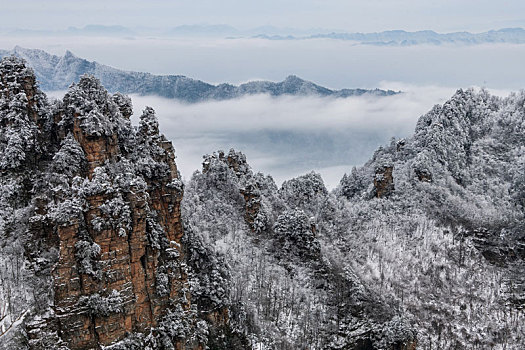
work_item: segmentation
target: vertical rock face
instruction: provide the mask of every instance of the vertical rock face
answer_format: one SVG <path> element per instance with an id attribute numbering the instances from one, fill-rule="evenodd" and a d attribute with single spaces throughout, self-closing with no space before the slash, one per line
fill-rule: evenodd
<path id="1" fill-rule="evenodd" d="M 394 190 L 393 170 L 393 166 L 386 166 L 376 170 L 374 179 L 375 195 L 378 198 L 383 198 L 389 196 Z"/>
<path id="2" fill-rule="evenodd" d="M 183 188 L 176 165 L 173 145 L 160 135 L 154 109 L 146 108 L 137 131 L 130 125 L 131 104 L 130 99 L 118 94 L 110 95 L 95 78 L 86 76 L 70 88 L 63 100 L 50 105 L 36 86 L 33 74 L 19 59 L 7 58 L 2 61 L 0 69 L 0 94 L 4 108 L 1 116 L 2 186 L 19 184 L 22 190 L 17 199 L 2 197 L 14 208 L 25 212 L 26 233 L 18 236 L 9 233 L 9 225 L 3 225 L 6 216 L 2 215 L 2 235 L 23 245 L 30 263 L 42 265 L 38 272 L 35 286 L 24 286 L 34 294 L 40 285 L 46 292 L 20 304 L 19 318 L 14 318 L 9 326 L 24 319 L 28 348 L 95 349 L 115 343 L 171 347 L 182 349 L 200 348 L 198 337 L 185 337 L 190 333 L 195 335 L 196 313 L 191 307 L 184 252 L 181 242 L 183 235 L 180 211 Z"/>
<path id="3" fill-rule="evenodd" d="M 85 156 L 85 166 L 78 176 L 84 180 L 81 190 L 82 214 L 58 228 L 60 258 L 55 271 L 55 305 L 62 329 L 62 337 L 71 349 L 94 348 L 99 344 L 109 345 L 133 332 L 144 333 L 156 326 L 170 307 L 170 301 L 187 300 L 187 279 L 184 271 L 181 245 L 182 229 L 180 218 L 180 202 L 182 198 L 182 185 L 175 163 L 173 146 L 159 134 L 154 110 L 147 108 L 142 116 L 139 130 L 134 136 L 127 120 L 95 79 L 85 77 L 65 96 L 58 125 L 65 121 L 61 134 L 70 132 Z M 86 259 L 92 259 L 92 270 L 83 268 Z M 107 310 L 99 310 L 97 303 L 108 304 Z M 189 308 L 189 300 L 181 303 L 183 308 Z M 119 137 L 126 140 L 127 144 L 119 144 Z M 131 143 L 130 134 L 135 142 Z"/>
<path id="4" fill-rule="evenodd" d="M 267 218 L 261 207 L 261 196 L 256 178 L 254 177 L 250 167 L 246 161 L 246 156 L 240 152 L 235 152 L 232 148 L 226 156 L 223 151 L 219 151 L 211 155 L 206 156 L 203 163 L 203 173 L 207 173 L 211 169 L 227 177 L 227 168 L 231 169 L 241 184 L 239 191 L 244 200 L 245 214 L 245 219 L 252 231 L 258 233 L 267 228 Z"/>
<path id="5" fill-rule="evenodd" d="M 119 134 L 127 120 L 96 80 L 85 76 L 66 96 L 58 120 L 59 128 L 62 121 L 73 121 L 65 124 L 60 134 L 71 132 L 85 158 L 85 166 L 80 173 L 87 193 L 81 195 L 83 209 L 81 215 L 58 227 L 60 257 L 54 273 L 56 313 L 62 327 L 62 337 L 72 349 L 93 348 L 99 344 L 108 345 L 123 338 L 128 333 L 138 332 L 143 333 L 156 326 L 168 308 L 170 300 L 185 296 L 186 276 L 182 270 L 180 242 L 182 235 L 180 216 L 181 184 L 175 163 L 173 146 L 148 124 L 156 124 L 154 110 L 147 109 L 141 119 L 141 127 L 135 137 L 136 145 L 129 144 L 125 147 L 119 143 Z M 156 174 L 141 174 L 141 170 L 129 163 L 136 160 L 144 166 L 149 164 L 161 168 Z M 91 271 L 82 268 L 86 258 L 93 259 Z M 109 304 L 108 310 L 98 310 L 95 302 Z M 122 167 L 128 172 L 114 171 Z M 141 150 L 140 155 L 133 152 Z"/>

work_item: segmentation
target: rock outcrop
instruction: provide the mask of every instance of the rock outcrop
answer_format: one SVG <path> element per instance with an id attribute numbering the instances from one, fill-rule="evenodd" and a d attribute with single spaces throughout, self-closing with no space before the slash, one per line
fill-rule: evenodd
<path id="1" fill-rule="evenodd" d="M 374 179 L 375 195 L 377 198 L 381 198 L 388 197 L 394 190 L 393 166 L 385 166 L 376 170 Z"/>
<path id="2" fill-rule="evenodd" d="M 132 342 L 154 346 L 158 342 L 180 349 L 199 349 L 203 340 L 196 337 L 197 312 L 192 307 L 187 274 L 180 208 L 183 186 L 176 166 L 173 145 L 160 134 L 154 110 L 147 108 L 141 118 L 138 130 L 134 131 L 129 119 L 131 109 L 130 100 L 118 94 L 111 96 L 94 77 L 85 76 L 70 88 L 62 101 L 50 106 L 37 87 L 33 73 L 19 59 L 7 58 L 0 63 L 0 89 L 3 107 L 1 119 L 2 186 L 19 186 L 18 198 L 6 198 L 12 207 L 25 212 L 25 235 L 14 236 L 13 224 L 24 232 L 24 222 L 3 225 L 2 237 L 23 246 L 28 263 L 33 265 L 36 285 L 23 287 L 35 294 L 39 288 L 46 292 L 17 305 L 11 301 L 9 313 L 24 315 L 14 318 L 6 328 L 15 325 L 17 320 L 25 327 L 28 348 L 96 349 L 121 342 Z"/>
<path id="3" fill-rule="evenodd" d="M 231 169 L 241 185 L 239 191 L 244 200 L 245 214 L 245 219 L 252 231 L 257 233 L 267 228 L 267 218 L 261 207 L 261 195 L 259 190 L 259 186 L 249 166 L 246 161 L 246 156 L 240 152 L 236 152 L 232 148 L 226 156 L 223 151 L 219 151 L 211 155 L 207 155 L 203 163 L 203 173 L 207 173 L 212 167 L 216 173 L 219 168 L 221 172 L 227 172 L 227 168 Z"/>
<path id="4" fill-rule="evenodd" d="M 171 144 L 158 134 L 158 128 L 142 128 L 143 124 L 154 122 L 155 115 L 147 109 L 141 121 L 141 128 L 136 136 L 137 146 L 144 151 L 153 153 L 149 160 L 166 168 L 162 174 L 140 175 L 127 162 L 136 155 L 120 146 L 118 139 L 119 123 L 126 124 L 125 119 L 106 95 L 87 113 L 101 113 L 92 126 L 89 122 L 90 115 L 79 109 L 77 103 L 89 103 L 94 94 L 105 94 L 103 89 L 93 78 L 85 77 L 65 97 L 64 104 L 54 119 L 59 126 L 63 120 L 72 119 L 72 131 L 66 125 L 60 134 L 72 134 L 86 158 L 86 168 L 78 174 L 88 186 L 99 181 L 102 189 L 89 192 L 84 197 L 82 214 L 65 224 L 57 225 L 60 259 L 54 270 L 55 296 L 54 305 L 62 330 L 62 337 L 71 349 L 96 348 L 98 344 L 109 345 L 124 338 L 126 334 L 135 332 L 144 333 L 157 326 L 159 320 L 167 313 L 171 300 L 189 299 L 181 249 L 182 227 L 180 216 L 181 182 L 174 160 L 174 151 Z M 97 254 L 93 256 L 99 269 L 94 273 L 81 269 L 78 258 L 85 246 L 88 241 L 88 249 L 96 246 Z M 95 295 L 103 301 L 110 297 L 110 292 L 118 296 L 114 302 L 120 304 L 107 312 L 97 310 L 90 302 Z M 135 181 L 144 180 L 142 184 L 130 182 L 121 187 L 115 183 L 120 173 L 111 174 L 111 169 L 120 166 L 134 172 L 123 176 L 135 176 Z M 113 119 L 116 125 L 102 125 Z M 102 127 L 104 132 L 98 132 L 97 127 Z M 189 308 L 189 301 L 182 307 Z M 109 192 L 106 187 L 113 187 Z"/>

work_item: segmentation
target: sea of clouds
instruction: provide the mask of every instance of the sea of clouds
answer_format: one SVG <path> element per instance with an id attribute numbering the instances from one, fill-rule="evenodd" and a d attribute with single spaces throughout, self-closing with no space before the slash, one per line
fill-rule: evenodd
<path id="1" fill-rule="evenodd" d="M 222 101 L 212 101 L 190 104 L 155 96 L 131 95 L 134 113 L 132 119 L 133 125 L 138 125 L 140 115 L 146 106 L 154 107 L 159 120 L 161 132 L 172 141 L 176 150 L 178 168 L 186 181 L 190 179 L 194 171 L 201 169 L 203 156 L 218 150 L 227 151 L 232 148 L 245 154 L 253 170 L 272 175 L 279 186 L 285 180 L 313 171 L 319 172 L 330 190 L 335 188 L 344 174 L 350 172 L 352 167 L 364 164 L 378 147 L 388 144 L 393 137 L 398 139 L 411 136 L 419 117 L 429 111 L 433 105 L 443 103 L 453 95 L 456 89 L 437 86 L 419 86 L 396 82 L 382 82 L 379 87 L 404 91 L 397 95 L 381 97 L 367 95 L 345 98 L 291 96 L 273 97 L 266 95 L 256 95 Z M 64 91 L 47 92 L 51 98 L 62 98 Z M 488 90 L 494 94 L 505 97 L 509 92 L 505 90 Z"/>
<path id="2" fill-rule="evenodd" d="M 467 46 L 461 45 L 394 47 L 375 47 L 334 40 L 276 41 L 247 38 L 181 38 L 129 37 L 123 38 L 2 36 L 0 40 L 0 48 L 9 49 L 17 45 L 32 48 L 40 48 L 52 53 L 62 55 L 66 49 L 81 57 L 118 68 L 160 74 L 181 74 L 213 83 L 239 83 L 255 79 L 282 80 L 290 73 L 331 88 L 379 88 L 403 91 L 402 94 L 386 97 L 362 96 L 343 99 L 287 96 L 276 98 L 262 95 L 250 96 L 232 100 L 186 104 L 153 96 L 133 96 L 135 123 L 145 105 L 154 107 L 160 120 L 162 132 L 174 142 L 178 157 L 178 165 L 184 178 L 189 179 L 194 171 L 201 168 L 202 155 L 221 149 L 227 151 L 231 148 L 244 152 L 254 170 L 272 174 L 277 183 L 312 170 L 320 172 L 329 188 L 334 188 L 344 173 L 367 161 L 378 147 L 389 142 L 392 137 L 408 137 L 413 132 L 417 119 L 435 104 L 444 102 L 459 88 L 482 86 L 499 89 L 489 91 L 501 94 L 521 88 L 525 77 L 522 60 L 525 55 L 525 45 L 500 44 Z"/>
<path id="3" fill-rule="evenodd" d="M 392 137 L 407 137 L 412 133 L 418 118 L 437 103 L 441 103 L 454 93 L 454 89 L 433 86 L 419 87 L 391 83 L 385 85 L 403 89 L 404 93 L 386 97 L 362 96 L 343 99 L 331 98 L 286 96 L 277 98 L 264 95 L 255 95 L 227 101 L 212 101 L 194 104 L 187 104 L 159 97 L 132 95 L 134 107 L 134 123 L 138 123 L 138 117 L 145 106 L 153 106 L 157 112 L 162 132 L 173 141 L 178 157 L 178 165 L 184 177 L 189 178 L 194 170 L 200 169 L 203 155 L 219 150 L 227 151 L 231 148 L 245 152 L 253 170 L 271 174 L 278 184 L 287 179 L 313 170 L 321 173 L 328 187 L 334 188 L 344 173 L 367 161 L 378 146 L 388 143 Z"/>

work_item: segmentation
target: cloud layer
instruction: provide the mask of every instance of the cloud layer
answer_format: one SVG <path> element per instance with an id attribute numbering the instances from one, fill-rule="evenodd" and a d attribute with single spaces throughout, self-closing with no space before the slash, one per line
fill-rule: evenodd
<path id="1" fill-rule="evenodd" d="M 224 101 L 215 101 L 192 104 L 186 104 L 160 97 L 131 95 L 134 109 L 132 121 L 135 126 L 145 106 L 152 106 L 156 111 L 162 133 L 173 142 L 176 150 L 177 164 L 185 180 L 189 179 L 195 170 L 201 170 L 202 156 L 218 150 L 227 151 L 231 148 L 244 152 L 253 170 L 272 175 L 279 185 L 286 180 L 313 170 L 320 172 L 328 188 L 335 188 L 345 172 L 349 172 L 353 166 L 364 164 L 378 147 L 388 143 L 392 137 L 398 138 L 411 136 L 418 118 L 431 109 L 433 105 L 445 102 L 455 92 L 454 88 L 434 86 L 419 86 L 396 82 L 382 82 L 379 87 L 405 91 L 401 94 L 387 97 L 359 96 L 344 99 L 301 97 L 274 97 L 259 95 Z M 49 97 L 62 98 L 64 91 L 48 92 Z M 489 90 L 500 97 L 508 95 L 507 90 Z"/>
<path id="2" fill-rule="evenodd" d="M 365 96 L 343 99 L 300 97 L 284 97 L 276 98 L 260 95 L 225 101 L 217 101 L 194 104 L 184 104 L 171 100 L 150 96 L 132 96 L 134 107 L 134 123 L 138 122 L 138 117 L 146 105 L 154 107 L 159 118 L 162 132 L 174 142 L 178 157 L 178 164 L 184 177 L 189 178 L 194 170 L 200 169 L 203 155 L 221 149 L 226 151 L 230 148 L 243 151 L 254 170 L 269 173 L 279 182 L 311 170 L 321 171 L 329 187 L 335 187 L 343 173 L 355 165 L 363 164 L 378 146 L 387 143 L 392 136 L 403 137 L 411 135 L 418 117 L 428 111 L 434 104 L 442 102 L 453 94 L 454 89 L 437 87 L 416 87 L 395 83 L 383 83 L 385 87 L 403 88 L 407 93 L 382 98 Z"/>

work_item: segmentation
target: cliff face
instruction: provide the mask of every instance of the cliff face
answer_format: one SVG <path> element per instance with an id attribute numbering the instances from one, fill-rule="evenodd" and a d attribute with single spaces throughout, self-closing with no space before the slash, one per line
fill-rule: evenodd
<path id="1" fill-rule="evenodd" d="M 373 183 L 375 188 L 375 196 L 378 198 L 382 198 L 386 197 L 391 194 L 394 190 L 394 182 L 392 173 L 393 173 L 393 166 L 388 166 L 376 170 L 374 179 Z"/>
<path id="2" fill-rule="evenodd" d="M 120 342 L 154 345 L 158 342 L 180 349 L 197 349 L 202 339 L 195 338 L 196 311 L 192 308 L 185 261 L 185 248 L 181 243 L 183 232 L 180 210 L 183 188 L 176 165 L 173 145 L 160 134 L 154 111 L 149 107 L 143 112 L 137 132 L 130 124 L 131 101 L 126 96 L 108 94 L 96 79 L 86 76 L 70 88 L 63 100 L 50 105 L 37 87 L 31 71 L 19 59 L 7 58 L 0 64 L 0 88 L 3 108 L 1 122 L 3 214 L 9 209 L 23 213 L 19 222 L 9 222 L 8 215 L 2 215 L 2 237 L 9 242 L 20 245 L 25 249 L 10 254 L 33 265 L 18 269 L 33 278 L 2 289 L 2 297 L 19 289 L 32 296 L 18 301 L 13 297 L 5 298 L 8 307 L 2 311 L 2 333 L 11 332 L 22 322 L 25 326 L 27 346 L 32 349 L 66 348 L 73 349 L 94 349 Z M 8 199 L 6 190 L 14 186 L 18 190 Z"/>
<path id="3" fill-rule="evenodd" d="M 89 100 L 94 91 L 98 94 L 101 90 L 96 81 L 86 78 L 65 97 L 63 107 L 55 118 L 59 124 L 68 118 L 72 120 L 72 131 L 66 125 L 61 131 L 62 135 L 72 132 L 73 138 L 85 155 L 86 165 L 78 174 L 88 185 L 99 182 L 102 187 L 83 196 L 83 213 L 67 223 L 58 226 L 59 252 L 60 259 L 54 271 L 55 303 L 58 317 L 63 328 L 62 337 L 72 348 L 96 347 L 98 343 L 108 345 L 124 337 L 126 333 L 139 332 L 143 333 L 155 326 L 168 309 L 170 301 L 185 298 L 187 279 L 182 267 L 180 207 L 182 188 L 174 160 L 174 151 L 172 145 L 158 134 L 158 128 L 153 128 L 147 123 L 155 123 L 155 116 L 151 110 L 146 110 L 141 122 L 141 128 L 137 134 L 137 147 L 146 152 L 137 160 L 146 160 L 163 167 L 161 174 L 141 174 L 128 163 L 135 157 L 132 150 L 121 149 L 118 139 L 118 125 L 102 132 L 90 130 L 89 117 L 84 111 L 75 109 L 76 98 Z M 78 267 L 78 251 L 82 242 L 87 242 L 97 249 L 95 258 L 98 269 L 90 275 Z M 119 296 L 119 305 L 106 314 L 97 310 L 89 310 L 89 299 L 96 295 L 107 299 L 109 292 Z M 95 123 L 122 117 L 109 100 L 101 100 L 99 120 L 94 121 L 94 128 L 100 127 Z M 123 179 L 125 186 L 114 183 L 120 174 L 111 174 L 111 169 L 123 167 L 131 172 L 123 175 L 136 178 Z M 165 283 L 160 290 L 155 288 L 161 280 Z M 109 176 L 99 180 L 107 170 Z M 182 306 L 189 308 L 189 301 Z M 113 187 L 109 192 L 105 187 Z"/>

